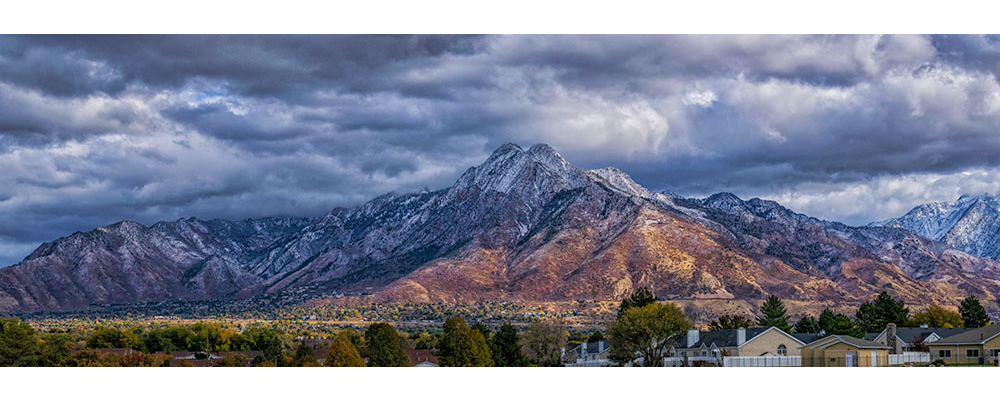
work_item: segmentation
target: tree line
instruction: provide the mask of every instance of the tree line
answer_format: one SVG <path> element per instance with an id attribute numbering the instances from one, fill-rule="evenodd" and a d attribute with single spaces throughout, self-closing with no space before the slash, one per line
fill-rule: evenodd
<path id="1" fill-rule="evenodd" d="M 861 304 L 856 311 L 853 319 L 846 315 L 834 312 L 827 307 L 816 317 L 807 315 L 799 319 L 794 325 L 790 324 L 786 308 L 777 296 L 769 296 L 760 307 L 761 316 L 754 320 L 741 315 L 723 315 L 709 324 L 710 329 L 731 329 L 758 326 L 766 327 L 771 326 L 793 333 L 822 333 L 826 335 L 847 335 L 863 338 L 866 332 L 881 332 L 890 322 L 900 326 L 915 327 L 924 325 L 943 328 L 962 327 L 977 328 L 990 324 L 990 318 L 977 297 L 971 296 L 964 299 L 960 304 L 957 312 L 938 305 L 932 305 L 912 315 L 902 300 L 895 299 L 884 290 L 872 300 Z"/>

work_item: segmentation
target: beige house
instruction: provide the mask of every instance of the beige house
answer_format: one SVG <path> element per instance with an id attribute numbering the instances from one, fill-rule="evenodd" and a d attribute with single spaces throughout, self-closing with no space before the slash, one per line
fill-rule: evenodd
<path id="1" fill-rule="evenodd" d="M 844 335 L 832 335 L 814 341 L 801 348 L 802 366 L 810 367 L 854 367 L 887 366 L 889 362 L 889 346 L 862 339 Z"/>
<path id="2" fill-rule="evenodd" d="M 689 330 L 686 337 L 678 337 L 676 346 L 670 349 L 670 357 L 688 358 L 693 357 L 709 357 L 720 360 L 726 356 L 790 356 L 799 355 L 799 350 L 804 344 L 800 339 L 775 327 L 760 327 L 707 331 Z"/>
<path id="3" fill-rule="evenodd" d="M 1000 354 L 1000 324 L 994 324 L 943 338 L 928 344 L 932 360 L 942 360 L 949 364 L 993 364 Z"/>
<path id="4" fill-rule="evenodd" d="M 901 354 L 905 352 L 920 351 L 927 351 L 927 346 L 932 343 L 946 337 L 966 332 L 972 330 L 972 328 L 941 328 L 924 326 L 918 327 L 896 327 L 895 324 L 888 324 L 887 328 L 878 333 L 867 333 L 865 339 L 881 344 L 889 346 L 891 354 Z M 891 332 L 895 332 L 894 341 Z"/>

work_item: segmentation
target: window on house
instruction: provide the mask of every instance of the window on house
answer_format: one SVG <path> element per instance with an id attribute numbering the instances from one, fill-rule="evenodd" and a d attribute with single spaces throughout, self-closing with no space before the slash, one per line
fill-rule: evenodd
<path id="1" fill-rule="evenodd" d="M 702 350 L 701 352 L 701 356 L 704 357 L 706 357 L 708 355 L 707 350 Z"/>
<path id="2" fill-rule="evenodd" d="M 967 357 L 979 357 L 979 350 L 977 349 L 968 349 L 967 352 Z"/>
<path id="3" fill-rule="evenodd" d="M 990 349 L 989 352 L 990 356 L 994 358 L 996 358 L 1000 357 L 1000 349 Z"/>
<path id="4" fill-rule="evenodd" d="M 685 351 L 686 352 L 681 352 L 681 356 L 683 357 L 687 357 L 687 352 Z"/>
<path id="5" fill-rule="evenodd" d="M 951 356 L 951 350 L 939 350 L 939 355 L 938 353 L 939 358 L 950 358 Z"/>
<path id="6" fill-rule="evenodd" d="M 777 354 L 780 356 L 787 356 L 787 348 L 786 346 L 782 344 L 783 345 L 779 345 L 777 349 Z"/>

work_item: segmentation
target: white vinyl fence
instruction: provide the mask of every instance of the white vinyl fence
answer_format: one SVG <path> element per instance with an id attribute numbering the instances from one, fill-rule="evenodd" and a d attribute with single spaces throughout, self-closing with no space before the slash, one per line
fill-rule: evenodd
<path id="1" fill-rule="evenodd" d="M 901 365 L 909 363 L 928 363 L 931 361 L 929 352 L 905 352 L 902 354 L 889 354 L 889 360 L 888 365 Z"/>
<path id="2" fill-rule="evenodd" d="M 724 367 L 798 367 L 802 366 L 802 361 L 800 356 L 740 356 L 736 357 L 724 357 Z"/>

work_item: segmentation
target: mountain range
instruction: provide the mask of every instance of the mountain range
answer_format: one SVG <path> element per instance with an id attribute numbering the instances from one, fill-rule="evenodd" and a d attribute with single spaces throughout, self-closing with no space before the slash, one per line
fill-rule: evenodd
<path id="1" fill-rule="evenodd" d="M 647 190 L 615 167 L 587 171 L 572 165 L 546 144 L 523 148 L 509 143 L 495 150 L 483 164 L 468 169 L 450 188 L 406 194 L 389 193 L 354 208 L 336 208 L 319 218 L 267 218 L 238 221 L 185 219 L 146 226 L 128 220 L 44 243 L 19 263 L 0 270 L 0 311 L 74 310 L 94 304 L 191 299 L 227 299 L 294 291 L 367 295 L 363 298 L 378 302 L 562 301 L 619 299 L 638 287 L 650 287 L 662 299 L 758 300 L 772 294 L 787 299 L 810 302 L 859 303 L 885 290 L 911 304 L 955 304 L 967 295 L 979 296 L 993 313 L 1000 290 L 997 201 L 988 197 L 921 206 L 898 219 L 855 227 L 798 214 L 775 202 L 720 193 L 700 200 Z"/>

